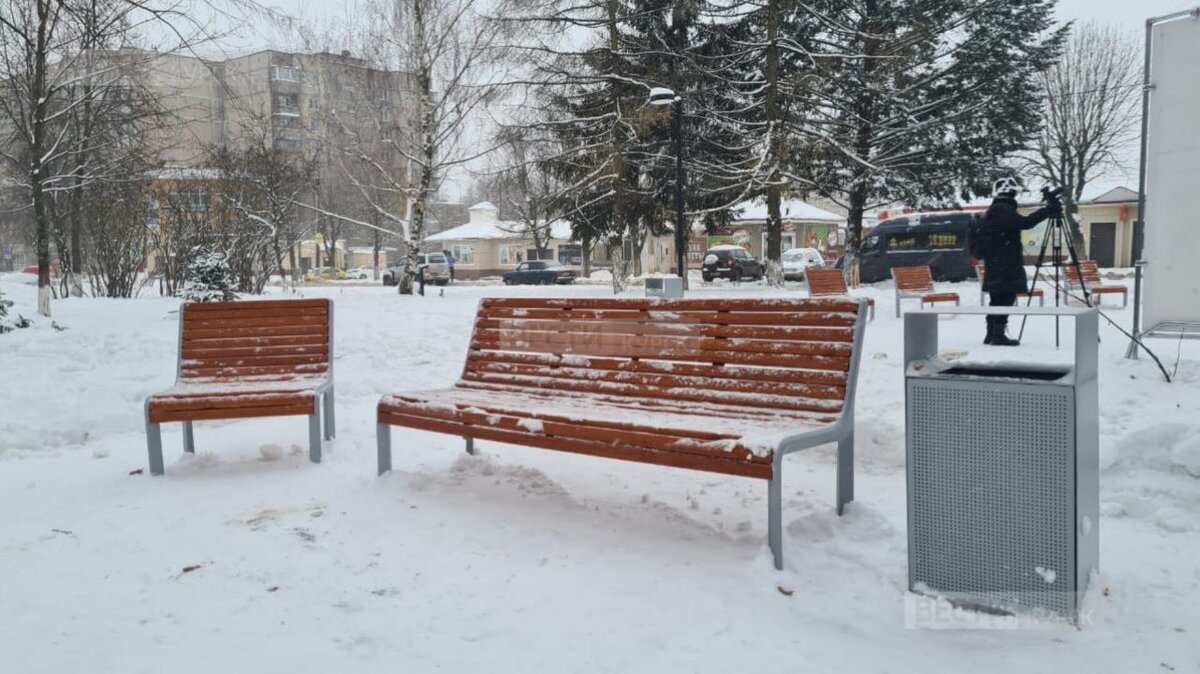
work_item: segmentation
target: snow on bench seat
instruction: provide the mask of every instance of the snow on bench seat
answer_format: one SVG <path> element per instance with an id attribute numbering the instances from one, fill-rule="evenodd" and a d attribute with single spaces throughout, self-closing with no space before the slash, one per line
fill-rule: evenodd
<path id="1" fill-rule="evenodd" d="M 176 385 L 151 396 L 146 401 L 147 434 L 152 475 L 163 474 L 160 423 L 184 422 L 184 451 L 194 452 L 192 421 L 299 415 L 310 417 L 310 459 L 320 462 L 320 403 L 324 402 L 326 440 L 334 436 L 332 377 L 332 302 L 327 299 L 311 300 L 267 300 L 197 304 L 188 302 L 181 307 L 180 354 Z"/>
<path id="2" fill-rule="evenodd" d="M 781 564 L 781 456 L 818 444 L 838 442 L 838 511 L 853 499 L 853 391 L 867 308 L 866 303 L 843 298 L 794 300 L 489 298 L 481 301 L 463 374 L 454 388 L 383 396 L 378 406 L 380 475 L 391 469 L 390 426 L 401 426 L 465 437 L 470 451 L 479 439 L 770 480 L 770 539 L 777 565 Z"/>

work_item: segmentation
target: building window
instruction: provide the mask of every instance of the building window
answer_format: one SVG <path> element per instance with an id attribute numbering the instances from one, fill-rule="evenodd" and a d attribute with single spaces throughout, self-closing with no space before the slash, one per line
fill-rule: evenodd
<path id="1" fill-rule="evenodd" d="M 560 264 L 567 265 L 577 266 L 582 264 L 582 246 L 577 244 L 567 244 L 558 246 L 558 260 Z"/>
<path id="2" fill-rule="evenodd" d="M 795 242 L 795 235 L 792 233 L 781 233 L 781 252 L 791 249 L 796 247 Z M 767 233 L 764 231 L 762 235 L 762 257 L 765 257 L 768 246 L 767 241 Z"/>
<path id="3" fill-rule="evenodd" d="M 276 81 L 297 82 L 301 82 L 301 71 L 297 68 L 289 66 L 271 66 L 271 79 Z"/>
<path id="4" fill-rule="evenodd" d="M 298 110 L 298 94 L 277 94 L 275 96 L 275 102 L 277 109 Z"/>
<path id="5" fill-rule="evenodd" d="M 168 199 L 171 206 L 179 210 L 187 212 L 203 212 L 208 210 L 208 194 L 204 191 L 180 191 L 178 192 L 172 192 L 168 195 Z"/>
<path id="6" fill-rule="evenodd" d="M 553 250 L 549 249 L 540 252 L 535 248 L 528 248 L 526 251 L 526 259 L 531 260 L 553 260 L 554 258 Z"/>
<path id="7" fill-rule="evenodd" d="M 391 117 L 390 113 L 390 109 L 385 106 L 381 111 L 381 122 L 390 122 Z"/>
<path id="8" fill-rule="evenodd" d="M 300 150 L 303 146 L 302 139 L 283 137 L 275 139 L 274 145 L 276 149 L 287 150 Z"/>
<path id="9" fill-rule="evenodd" d="M 475 264 L 475 253 L 474 246 L 470 245 L 454 245 L 452 251 L 456 265 L 462 265 L 471 266 Z"/>
<path id="10" fill-rule="evenodd" d="M 499 264 L 504 265 L 516 265 L 524 261 L 526 249 L 523 245 L 505 245 L 500 248 L 499 255 Z"/>
<path id="11" fill-rule="evenodd" d="M 308 100 L 308 106 L 309 110 L 315 111 L 319 109 L 319 105 L 318 98 L 314 97 L 310 97 Z"/>

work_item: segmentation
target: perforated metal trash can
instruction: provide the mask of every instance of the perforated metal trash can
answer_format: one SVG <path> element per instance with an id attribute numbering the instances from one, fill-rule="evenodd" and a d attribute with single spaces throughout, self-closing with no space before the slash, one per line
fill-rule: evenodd
<path id="1" fill-rule="evenodd" d="M 906 317 L 906 421 L 910 590 L 944 597 L 959 606 L 1017 614 L 1054 614 L 1075 622 L 1091 571 L 1098 568 L 1098 412 L 1095 355 L 1095 315 L 1071 310 L 1078 320 L 1075 365 L 948 363 L 937 358 L 936 313 L 960 313 L 935 309 L 924 316 Z"/>

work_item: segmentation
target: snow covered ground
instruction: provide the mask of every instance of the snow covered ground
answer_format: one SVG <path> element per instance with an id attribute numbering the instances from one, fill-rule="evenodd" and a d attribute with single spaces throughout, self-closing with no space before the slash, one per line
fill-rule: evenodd
<path id="1" fill-rule="evenodd" d="M 459 438 L 396 429 L 394 473 L 375 478 L 374 412 L 382 393 L 451 385 L 460 372 L 476 302 L 485 295 L 606 295 L 605 287 L 544 288 L 452 287 L 423 298 L 397 296 L 390 288 L 330 286 L 302 291 L 336 298 L 338 435 L 319 466 L 307 462 L 303 418 L 197 423 L 198 456 L 183 457 L 179 425 L 164 426 L 167 476 L 148 477 L 142 411 L 145 396 L 174 382 L 178 302 L 166 299 L 57 301 L 54 318 L 0 339 L 0 672 L 428 671 L 879 672 L 1132 672 L 1200 672 L 1200 343 L 1152 342 L 1169 368 L 1179 359 L 1176 384 L 1165 384 L 1149 359 L 1125 361 L 1126 340 L 1105 325 L 1101 347 L 1102 573 L 1091 601 L 1093 625 L 1029 630 L 922 630 L 905 628 L 906 556 L 901 322 L 895 320 L 890 287 L 873 288 L 879 318 L 869 325 L 858 398 L 856 501 L 842 519 L 833 514 L 834 464 L 831 446 L 788 457 L 785 473 L 785 571 L 774 571 L 765 542 L 765 482 L 479 442 L 480 456 L 466 457 Z M 981 346 L 982 318 L 942 321 L 942 347 L 984 357 L 1016 354 Z M 1031 320 L 1021 358 L 1069 359 L 1069 321 L 1062 350 L 1053 349 L 1053 321 Z M 0 285 L 25 316 L 34 316 L 35 289 L 12 280 Z M 781 292 L 723 285 L 696 294 L 726 296 Z M 966 303 L 978 302 L 977 285 L 957 284 Z M 1111 313 L 1128 326 L 1130 311 Z"/>

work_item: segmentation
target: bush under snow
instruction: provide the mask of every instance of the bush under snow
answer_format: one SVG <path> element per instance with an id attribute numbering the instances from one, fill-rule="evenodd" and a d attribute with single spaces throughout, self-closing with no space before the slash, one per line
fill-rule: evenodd
<path id="1" fill-rule="evenodd" d="M 220 252 L 210 251 L 196 254 L 186 268 L 184 283 L 178 294 L 188 302 L 212 302 L 229 301 L 237 299 L 233 277 L 226 255 Z"/>

